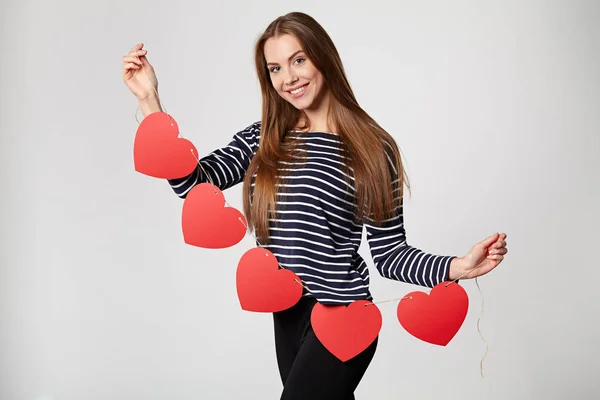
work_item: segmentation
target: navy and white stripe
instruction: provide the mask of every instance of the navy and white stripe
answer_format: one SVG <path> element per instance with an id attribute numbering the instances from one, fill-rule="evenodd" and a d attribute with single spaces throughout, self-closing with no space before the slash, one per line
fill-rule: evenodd
<path id="1" fill-rule="evenodd" d="M 386 221 L 378 228 L 367 221 L 363 224 L 354 222 L 353 213 L 354 180 L 352 176 L 348 178 L 343 169 L 344 156 L 338 135 L 324 132 L 289 132 L 294 136 L 299 137 L 307 147 L 307 161 L 281 163 L 281 168 L 285 170 L 285 181 L 281 183 L 277 199 L 278 218 L 269 220 L 270 245 L 262 246 L 274 254 L 282 267 L 294 271 L 303 281 L 308 290 L 304 295 L 311 295 L 324 304 L 347 304 L 359 299 L 373 300 L 369 290 L 369 273 L 365 261 L 358 253 L 364 224 L 367 231 L 367 240 L 375 266 L 383 277 L 430 288 L 448 279 L 449 267 L 454 256 L 440 256 L 429 254 L 407 244 L 403 220 L 403 206 L 398 206 L 395 217 Z M 260 138 L 260 122 L 256 122 L 234 135 L 230 143 L 200 159 L 202 165 L 213 181 L 220 189 L 224 190 L 242 182 L 248 166 L 259 146 Z M 193 173 L 186 177 L 169 180 L 170 185 L 178 196 L 184 198 L 194 185 L 209 181 L 199 166 Z"/>

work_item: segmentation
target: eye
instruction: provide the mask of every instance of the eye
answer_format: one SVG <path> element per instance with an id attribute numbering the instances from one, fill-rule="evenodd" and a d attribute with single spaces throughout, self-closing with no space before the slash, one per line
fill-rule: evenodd
<path id="1" fill-rule="evenodd" d="M 301 57 L 299 58 L 298 58 L 294 61 L 297 63 L 298 61 L 303 62 L 305 61 L 305 59 Z"/>
<path id="2" fill-rule="evenodd" d="M 268 70 L 272 73 L 274 73 L 277 71 L 274 71 L 280 67 L 272 67 Z"/>

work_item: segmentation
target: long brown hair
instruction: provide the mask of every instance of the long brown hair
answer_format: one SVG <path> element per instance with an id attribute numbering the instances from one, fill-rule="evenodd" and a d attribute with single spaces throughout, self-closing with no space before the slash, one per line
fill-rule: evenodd
<path id="1" fill-rule="evenodd" d="M 261 244 L 269 243 L 269 218 L 276 218 L 275 202 L 279 174 L 278 165 L 280 161 L 287 161 L 298 156 L 298 141 L 287 140 L 285 136 L 301 122 L 305 123 L 304 128 L 309 128 L 305 114 L 294 107 L 280 96 L 272 85 L 265 59 L 264 48 L 265 42 L 270 38 L 285 34 L 293 35 L 300 43 L 307 56 L 324 77 L 326 89 L 331 92 L 328 118 L 338 133 L 348 163 L 346 169 L 353 168 L 355 191 L 355 222 L 367 220 L 378 225 L 384 219 L 392 218 L 400 204 L 404 186 L 408 184 L 399 149 L 393 138 L 368 115 L 358 104 L 345 73 L 343 65 L 335 45 L 323 27 L 310 16 L 299 12 L 292 12 L 275 19 L 258 39 L 255 45 L 255 65 L 262 92 L 262 111 L 259 147 L 246 172 L 243 189 L 244 212 L 250 229 L 254 227 L 256 236 Z M 253 194 L 251 188 L 253 174 L 256 173 Z"/>

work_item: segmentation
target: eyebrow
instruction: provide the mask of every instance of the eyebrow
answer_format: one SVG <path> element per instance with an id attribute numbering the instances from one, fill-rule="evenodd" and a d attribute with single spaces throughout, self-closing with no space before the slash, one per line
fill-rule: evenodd
<path id="1" fill-rule="evenodd" d="M 301 50 L 299 50 L 292 54 L 288 59 L 289 62 L 292 58 L 293 58 L 298 54 L 302 52 L 303 52 L 302 48 Z M 276 63 L 271 62 L 267 63 L 267 66 L 273 65 L 277 65 L 277 63 Z"/>

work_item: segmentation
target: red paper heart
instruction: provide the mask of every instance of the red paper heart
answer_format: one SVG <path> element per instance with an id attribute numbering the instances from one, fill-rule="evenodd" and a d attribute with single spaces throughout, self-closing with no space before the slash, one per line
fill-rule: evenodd
<path id="1" fill-rule="evenodd" d="M 231 247 L 240 242 L 245 236 L 247 222 L 241 212 L 232 207 L 225 207 L 225 199 L 221 190 L 209 183 L 202 183 L 193 187 L 188 193 L 184 201 L 182 213 L 182 228 L 185 243 L 198 247 L 214 249 Z"/>
<path id="2" fill-rule="evenodd" d="M 266 249 L 257 247 L 246 252 L 239 261 L 236 277 L 237 294 L 242 309 L 247 311 L 262 312 L 276 312 L 290 308 L 298 302 L 302 295 L 302 286 L 298 277 L 294 272 L 284 269 L 279 269 L 277 260 L 274 254 Z"/>
<path id="3" fill-rule="evenodd" d="M 372 344 L 380 332 L 382 324 L 382 316 L 378 307 L 369 301 L 363 300 L 356 300 L 348 306 L 340 305 L 329 306 L 318 303 L 314 306 L 311 315 L 311 322 L 314 333 L 321 343 L 337 358 L 344 362 L 358 355 Z"/>
<path id="4" fill-rule="evenodd" d="M 192 173 L 196 167 L 198 154 L 194 145 L 186 139 L 178 138 L 179 132 L 178 125 L 172 117 L 163 112 L 154 112 L 145 117 L 138 127 L 134 143 L 134 166 L 136 171 L 149 176 L 165 179 L 172 179 L 184 177 Z"/>
<path id="5" fill-rule="evenodd" d="M 469 299 L 464 289 L 458 283 L 442 282 L 434 287 L 428 296 L 425 292 L 416 291 L 408 294 L 399 302 L 397 309 L 397 316 L 400 323 L 407 332 L 419 339 L 432 344 L 446 346 L 454 337 L 462 325 L 467 315 Z"/>

